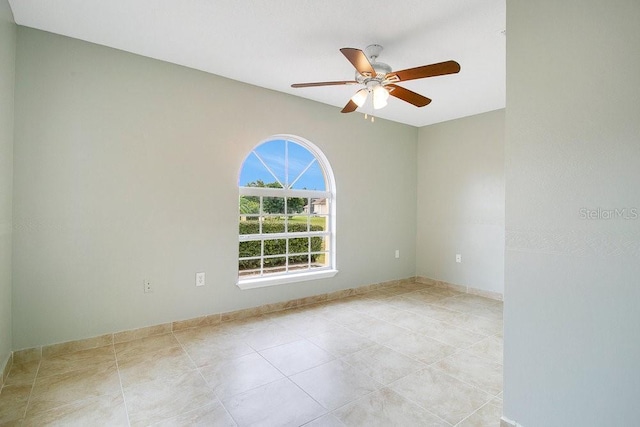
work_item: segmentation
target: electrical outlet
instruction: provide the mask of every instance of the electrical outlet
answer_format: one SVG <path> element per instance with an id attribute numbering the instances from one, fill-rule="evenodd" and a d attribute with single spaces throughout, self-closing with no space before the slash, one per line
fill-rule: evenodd
<path id="1" fill-rule="evenodd" d="M 395 256 L 396 260 L 398 258 L 400 258 L 400 253 L 399 249 L 396 249 L 395 252 Z"/>
<path id="2" fill-rule="evenodd" d="M 195 285 L 198 286 L 204 286 L 205 284 L 205 272 L 197 272 L 196 275 Z"/>
<path id="3" fill-rule="evenodd" d="M 145 279 L 144 281 L 143 279 L 143 287 L 144 293 L 149 293 L 153 292 L 153 289 L 150 280 Z"/>
<path id="4" fill-rule="evenodd" d="M 461 254 L 456 254 L 456 263 L 461 263 Z"/>

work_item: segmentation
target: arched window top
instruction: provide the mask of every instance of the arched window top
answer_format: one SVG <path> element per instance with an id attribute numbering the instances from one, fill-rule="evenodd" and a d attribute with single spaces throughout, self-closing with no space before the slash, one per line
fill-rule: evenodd
<path id="1" fill-rule="evenodd" d="M 276 135 L 258 144 L 245 158 L 239 174 L 239 249 L 238 286 L 244 289 L 330 277 L 336 274 L 335 261 L 335 183 L 329 163 L 323 153 L 312 143 L 302 138 L 290 135 Z"/>
<path id="2" fill-rule="evenodd" d="M 253 149 L 245 159 L 240 172 L 239 181 L 239 187 L 255 187 L 258 181 L 267 184 L 271 184 L 273 188 L 279 188 L 297 190 L 333 191 L 333 175 L 326 157 L 314 144 L 302 138 L 289 135 L 277 135 L 262 142 Z"/>

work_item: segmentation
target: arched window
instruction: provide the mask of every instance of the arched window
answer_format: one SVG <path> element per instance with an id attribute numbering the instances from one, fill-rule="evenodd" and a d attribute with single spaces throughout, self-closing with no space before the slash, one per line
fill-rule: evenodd
<path id="1" fill-rule="evenodd" d="M 299 137 L 288 135 L 276 135 L 259 144 L 248 155 L 243 162 L 239 178 L 239 253 L 238 286 L 245 289 L 329 277 L 337 273 L 335 262 L 335 185 L 332 171 L 324 154 L 312 143 Z"/>

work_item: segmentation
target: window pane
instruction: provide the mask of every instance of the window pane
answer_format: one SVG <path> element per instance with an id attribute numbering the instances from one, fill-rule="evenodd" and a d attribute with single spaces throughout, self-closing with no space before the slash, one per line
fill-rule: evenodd
<path id="1" fill-rule="evenodd" d="M 262 213 L 271 214 L 284 214 L 285 207 L 284 205 L 285 201 L 285 197 L 263 197 Z"/>
<path id="2" fill-rule="evenodd" d="M 328 230 L 328 216 L 330 212 L 328 200 L 325 198 L 316 198 L 311 200 L 311 205 L 310 212 L 311 216 L 310 221 L 311 227 L 311 231 L 323 231 Z"/>
<path id="3" fill-rule="evenodd" d="M 316 161 L 305 171 L 293 185 L 291 188 L 296 189 L 302 189 L 315 190 L 326 191 L 326 184 L 324 174 L 320 166 L 317 161 Z"/>
<path id="4" fill-rule="evenodd" d="M 310 231 L 324 231 L 328 230 L 328 216 L 317 215 L 313 215 L 310 219 L 311 229 Z"/>
<path id="5" fill-rule="evenodd" d="M 286 248 L 286 239 L 272 239 L 264 241 L 264 256 L 271 255 L 278 255 L 287 253 Z"/>
<path id="6" fill-rule="evenodd" d="M 264 265 L 265 273 L 269 273 L 284 272 L 286 269 L 286 257 L 276 257 L 272 258 L 264 258 Z"/>
<path id="7" fill-rule="evenodd" d="M 298 255 L 296 256 L 290 256 L 289 259 L 289 270 L 296 270 L 307 269 L 308 267 L 309 259 L 309 255 Z"/>
<path id="8" fill-rule="evenodd" d="M 285 142 L 284 140 L 272 140 L 257 147 L 254 151 L 266 165 L 273 175 L 269 181 L 264 181 L 270 183 L 279 181 L 280 183 L 285 184 Z"/>
<path id="9" fill-rule="evenodd" d="M 305 253 L 309 252 L 309 239 L 307 236 L 302 238 L 295 238 L 289 239 L 289 249 L 288 253 L 290 254 L 301 253 Z"/>
<path id="10" fill-rule="evenodd" d="M 258 186 L 258 182 L 267 183 L 271 183 L 277 180 L 275 178 L 258 158 L 255 153 L 251 152 L 247 157 L 242 168 L 239 179 L 239 186 L 249 187 Z"/>
<path id="11" fill-rule="evenodd" d="M 304 176 L 304 172 L 314 163 L 317 163 L 314 155 L 305 148 L 293 142 L 288 142 L 288 148 L 289 182 L 287 183 L 291 184 L 302 176 Z"/>
<path id="12" fill-rule="evenodd" d="M 261 241 L 248 241 L 246 242 L 239 242 L 239 258 L 256 257 L 261 257 Z M 259 265 L 259 259 L 258 261 L 258 267 Z"/>
<path id="13" fill-rule="evenodd" d="M 267 217 L 263 219 L 262 226 L 262 232 L 266 234 L 273 233 L 285 233 L 285 219 L 280 217 Z"/>
<path id="14" fill-rule="evenodd" d="M 324 236 L 323 239 L 321 247 L 322 247 L 322 251 L 328 252 L 329 251 L 331 246 L 330 243 L 330 237 L 328 236 Z"/>
<path id="15" fill-rule="evenodd" d="M 239 212 L 241 215 L 256 214 L 260 214 L 260 204 L 259 197 L 255 196 L 240 196 L 239 201 Z"/>
<path id="16" fill-rule="evenodd" d="M 310 238 L 311 242 L 311 248 L 310 252 L 319 252 L 324 251 L 325 244 L 325 238 L 318 236 L 316 237 L 312 237 Z"/>
<path id="17" fill-rule="evenodd" d="M 311 256 L 311 268 L 317 268 L 324 267 L 329 265 L 328 261 L 329 259 L 328 253 L 324 252 L 326 253 L 313 254 L 309 255 Z"/>
<path id="18" fill-rule="evenodd" d="M 258 265 L 258 268 L 245 268 L 244 269 L 245 261 L 240 260 L 239 263 L 239 276 L 243 278 L 250 278 L 253 276 L 260 276 L 261 272 L 261 270 Z M 257 260 L 259 266 L 260 260 Z"/>
<path id="19" fill-rule="evenodd" d="M 287 200 L 287 214 L 302 214 L 304 211 L 306 204 L 307 206 L 308 199 L 304 198 L 296 197 L 288 197 Z"/>
<path id="20" fill-rule="evenodd" d="M 287 232 L 291 233 L 300 232 L 308 232 L 308 216 L 304 215 L 291 215 L 287 217 L 288 221 L 288 227 Z"/>
<path id="21" fill-rule="evenodd" d="M 329 214 L 329 206 L 326 198 L 312 198 L 311 203 L 310 214 L 325 215 Z"/>
<path id="22" fill-rule="evenodd" d="M 239 235 L 254 234 L 260 234 L 260 223 L 257 217 L 243 216 L 241 214 L 239 222 Z"/>

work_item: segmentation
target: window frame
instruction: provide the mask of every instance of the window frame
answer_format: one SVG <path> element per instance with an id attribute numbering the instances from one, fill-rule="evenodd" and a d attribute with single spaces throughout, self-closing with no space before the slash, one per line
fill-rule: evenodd
<path id="1" fill-rule="evenodd" d="M 327 213 L 327 229 L 323 231 L 313 231 L 289 233 L 287 230 L 288 218 L 287 208 L 281 216 L 285 216 L 285 231 L 281 233 L 263 233 L 261 229 L 258 234 L 238 234 L 239 238 L 238 242 L 278 239 L 287 239 L 308 237 L 323 236 L 328 239 L 329 247 L 325 249 L 328 260 L 328 265 L 312 269 L 308 268 L 302 271 L 288 271 L 288 265 L 284 272 L 265 274 L 261 265 L 260 275 L 242 278 L 238 267 L 237 286 L 243 290 L 333 277 L 338 273 L 336 262 L 336 190 L 333 172 L 327 158 L 318 147 L 309 141 L 298 136 L 286 134 L 278 134 L 270 137 L 255 145 L 243 160 L 238 177 L 240 177 L 246 161 L 255 152 L 257 148 L 269 142 L 282 140 L 299 145 L 309 151 L 315 158 L 324 175 L 326 190 L 315 190 L 257 187 L 245 187 L 238 183 L 239 196 L 256 196 L 261 198 L 266 197 L 285 198 L 285 205 L 288 198 L 307 198 L 309 202 L 313 199 L 326 199 L 329 204 L 329 209 Z M 280 256 L 287 258 L 296 254 L 289 253 L 288 242 L 286 253 Z M 255 259 L 265 259 L 264 248 L 259 256 Z M 262 212 L 248 216 L 265 216 Z M 306 214 L 310 219 L 314 214 L 310 212 Z M 238 224 L 242 214 L 238 213 Z M 314 253 L 309 248 L 308 255 Z M 239 251 L 237 260 L 240 261 Z"/>

